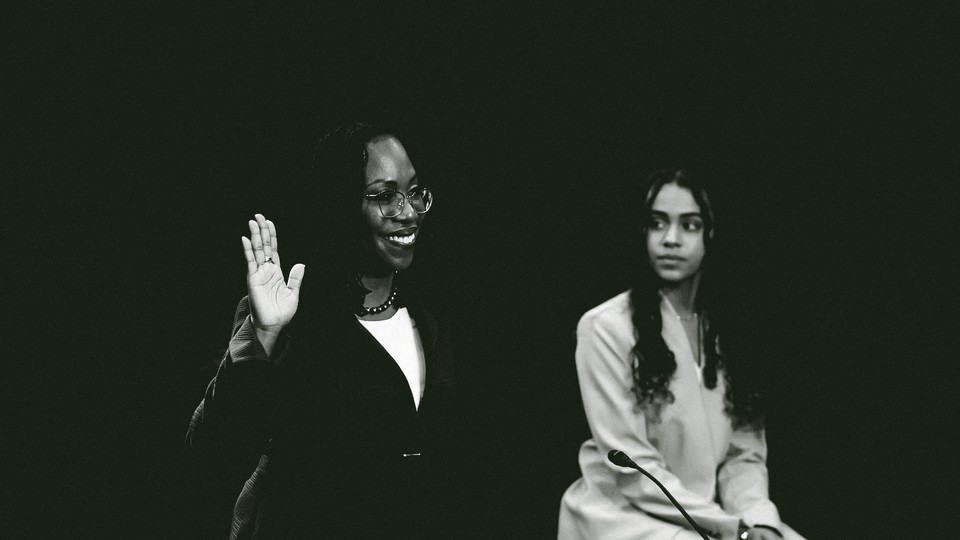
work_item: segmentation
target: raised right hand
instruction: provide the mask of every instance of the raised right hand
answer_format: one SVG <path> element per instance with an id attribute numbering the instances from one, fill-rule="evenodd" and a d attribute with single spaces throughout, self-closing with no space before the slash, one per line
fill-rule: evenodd
<path id="1" fill-rule="evenodd" d="M 275 225 L 260 214 L 255 214 L 255 220 L 249 220 L 250 237 L 241 237 L 248 268 L 247 277 L 248 295 L 253 323 L 259 332 L 276 333 L 291 321 L 297 309 L 299 300 L 299 291 L 305 268 L 303 264 L 296 264 L 291 268 L 288 281 L 284 282 L 277 249 L 277 237 Z"/>

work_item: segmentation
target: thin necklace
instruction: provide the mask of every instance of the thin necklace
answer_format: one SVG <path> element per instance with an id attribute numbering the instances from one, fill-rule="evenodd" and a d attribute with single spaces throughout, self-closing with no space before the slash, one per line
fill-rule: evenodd
<path id="1" fill-rule="evenodd" d="M 701 327 L 702 325 L 699 319 L 699 313 L 695 312 L 691 315 L 686 317 L 677 314 L 677 319 L 683 322 L 697 321 L 697 335 L 695 351 L 696 358 L 695 359 L 698 366 L 702 366 L 702 358 Z"/>
<path id="2" fill-rule="evenodd" d="M 703 350 L 701 332 L 702 323 L 695 314 L 694 318 L 697 319 L 697 344 L 696 342 L 697 354 L 696 361 L 698 366 L 702 367 L 702 348 Z"/>

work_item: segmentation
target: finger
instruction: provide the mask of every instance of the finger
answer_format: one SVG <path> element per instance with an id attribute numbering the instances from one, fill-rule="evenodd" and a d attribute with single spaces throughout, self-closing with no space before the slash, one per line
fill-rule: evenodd
<path id="1" fill-rule="evenodd" d="M 272 259 L 273 250 L 271 242 L 271 236 L 269 228 L 263 215 L 261 214 L 256 214 L 255 216 L 259 227 L 263 250 L 264 259 L 270 258 Z"/>
<path id="2" fill-rule="evenodd" d="M 271 245 L 274 252 L 278 251 L 277 233 L 275 225 L 271 220 L 265 220 L 269 230 L 271 241 Z"/>
<path id="3" fill-rule="evenodd" d="M 250 240 L 256 263 L 258 266 L 262 264 L 264 259 L 261 236 L 260 235 L 260 229 L 256 221 L 252 220 L 248 221 L 250 233 Z"/>
<path id="4" fill-rule="evenodd" d="M 257 263 L 255 259 L 254 252 L 251 243 L 249 239 L 245 237 L 241 237 L 243 248 L 244 256 L 246 260 L 248 269 L 248 275 L 252 275 L 257 269 Z"/>
<path id="5" fill-rule="evenodd" d="M 273 260 L 279 267 L 280 263 L 276 228 L 274 224 L 271 220 L 266 220 L 267 225 L 270 233 Z"/>
<path id="6" fill-rule="evenodd" d="M 288 279 L 288 289 L 298 294 L 303 278 L 305 270 L 305 266 L 302 264 L 295 264 L 291 270 Z"/>

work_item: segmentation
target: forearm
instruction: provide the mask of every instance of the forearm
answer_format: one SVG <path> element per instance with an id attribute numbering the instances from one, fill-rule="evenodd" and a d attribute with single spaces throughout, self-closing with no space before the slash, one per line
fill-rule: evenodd
<path id="1" fill-rule="evenodd" d="M 736 534 L 739 518 L 727 512 L 717 503 L 686 488 L 680 480 L 665 467 L 653 461 L 637 459 L 638 464 L 660 481 L 692 519 L 709 534 L 723 538 L 731 538 Z M 685 516 L 670 500 L 668 496 L 652 481 L 629 469 L 617 471 L 618 476 L 617 483 L 623 495 L 632 505 L 648 514 L 686 528 L 690 526 Z"/>
<path id="2" fill-rule="evenodd" d="M 768 471 L 766 465 L 766 444 L 763 430 L 741 430 L 733 434 L 727 456 L 718 471 L 718 492 L 723 506 L 726 510 L 739 516 L 750 526 L 761 525 L 779 528 L 781 524 L 777 508 L 769 498 L 768 479 Z"/>
<path id="3" fill-rule="evenodd" d="M 186 439 L 188 452 L 196 456 L 205 455 L 222 456 L 224 452 L 258 454 L 269 435 L 269 429 L 275 414 L 277 396 L 275 366 L 264 363 L 252 363 L 238 364 L 233 362 L 228 354 L 223 360 L 216 376 L 210 383 L 203 399 L 192 417 Z"/>
<path id="4" fill-rule="evenodd" d="M 236 451 L 242 448 L 251 448 L 251 452 L 259 451 L 268 434 L 277 406 L 277 388 L 279 376 L 279 364 L 289 343 L 284 335 L 266 335 L 272 354 L 268 354 L 246 309 L 246 301 L 242 300 L 238 307 L 234 327 L 234 333 L 217 373 L 208 386 L 205 396 L 193 416 L 187 436 L 187 450 L 194 453 L 211 451 L 218 453 L 213 448 L 221 449 L 225 446 L 235 447 Z"/>

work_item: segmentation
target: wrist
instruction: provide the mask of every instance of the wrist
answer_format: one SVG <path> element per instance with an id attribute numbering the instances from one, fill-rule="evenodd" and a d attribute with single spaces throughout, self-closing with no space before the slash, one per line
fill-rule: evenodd
<path id="1" fill-rule="evenodd" d="M 258 333 L 273 334 L 279 335 L 279 334 L 283 328 L 283 325 L 263 325 L 257 322 L 256 318 L 255 318 L 252 313 L 248 315 L 250 321 L 254 328 Z"/>
<path id="2" fill-rule="evenodd" d="M 776 528 L 772 526 L 758 524 L 753 526 L 753 528 L 764 529 L 768 530 L 776 534 L 781 538 L 783 538 L 783 536 L 779 529 Z"/>
<path id="3" fill-rule="evenodd" d="M 275 345 L 281 334 L 282 326 L 274 326 L 263 328 L 256 325 L 251 314 L 251 323 L 253 324 L 256 337 L 268 358 L 271 356 Z"/>
<path id="4" fill-rule="evenodd" d="M 778 537 L 783 538 L 782 534 L 778 528 L 766 525 L 759 525 L 749 526 L 741 520 L 738 527 L 737 536 L 738 540 L 750 540 L 756 536 L 751 534 L 751 529 L 763 529 L 768 530 L 776 534 Z"/>

